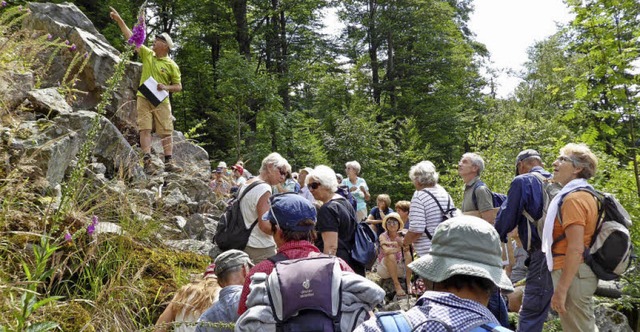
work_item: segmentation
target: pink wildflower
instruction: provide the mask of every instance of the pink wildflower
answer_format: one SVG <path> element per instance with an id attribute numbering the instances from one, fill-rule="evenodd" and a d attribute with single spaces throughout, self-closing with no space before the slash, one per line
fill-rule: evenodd
<path id="1" fill-rule="evenodd" d="M 132 32 L 132 36 L 128 39 L 128 43 L 132 45 L 135 45 L 136 48 L 138 48 L 143 44 L 146 37 L 146 31 L 144 17 L 140 16 L 137 24 L 133 27 Z"/>
<path id="2" fill-rule="evenodd" d="M 64 237 L 65 239 L 65 241 L 70 242 L 72 241 L 72 235 L 68 232 L 66 232 Z"/>
<path id="3" fill-rule="evenodd" d="M 75 44 L 72 44 L 69 48 L 70 51 L 72 52 L 76 50 L 77 48 Z"/>
<path id="4" fill-rule="evenodd" d="M 99 221 L 97 216 L 94 215 L 92 218 L 92 222 L 91 223 L 87 228 L 87 233 L 88 235 L 92 235 L 95 231 L 95 227 L 96 227 Z"/>
<path id="5" fill-rule="evenodd" d="M 47 35 L 47 40 L 52 40 L 53 36 L 50 34 Z"/>
<path id="6" fill-rule="evenodd" d="M 69 40 L 65 40 L 64 44 L 65 43 L 67 45 L 71 44 L 70 43 Z"/>
<path id="7" fill-rule="evenodd" d="M 7 2 L 6 1 L 2 1 L 1 4 L 2 7 L 6 7 L 7 6 Z"/>

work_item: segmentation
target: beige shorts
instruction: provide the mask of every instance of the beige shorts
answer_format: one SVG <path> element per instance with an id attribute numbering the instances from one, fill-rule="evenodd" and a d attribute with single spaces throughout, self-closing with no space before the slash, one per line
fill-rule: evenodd
<path id="1" fill-rule="evenodd" d="M 137 96 L 137 122 L 139 130 L 153 130 L 155 127 L 155 131 L 158 135 L 163 136 L 171 135 L 173 131 L 173 118 L 171 112 L 171 107 L 170 103 L 162 103 L 156 107 L 144 97 Z"/>

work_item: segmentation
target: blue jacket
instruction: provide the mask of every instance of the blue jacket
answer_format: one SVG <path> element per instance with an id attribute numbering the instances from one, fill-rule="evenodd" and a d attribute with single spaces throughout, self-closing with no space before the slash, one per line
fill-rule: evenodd
<path id="1" fill-rule="evenodd" d="M 523 214 L 524 209 L 536 220 L 542 217 L 544 205 L 544 198 L 543 187 L 540 181 L 532 172 L 536 172 L 550 179 L 552 175 L 539 166 L 535 166 L 529 173 L 516 176 L 512 182 L 508 191 L 507 198 L 501 207 L 495 220 L 495 227 L 499 234 L 502 242 L 507 242 L 507 234 L 517 226 L 519 236 L 524 246 L 527 246 L 528 230 L 527 224 L 529 222 Z M 533 248 L 541 249 L 541 237 L 538 233 L 535 227 L 532 226 L 531 244 Z M 524 248 L 529 250 L 532 248 Z"/>

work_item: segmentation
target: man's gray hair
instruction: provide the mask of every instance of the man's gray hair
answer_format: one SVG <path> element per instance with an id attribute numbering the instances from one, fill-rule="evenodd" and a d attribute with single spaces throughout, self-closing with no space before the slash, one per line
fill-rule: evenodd
<path id="1" fill-rule="evenodd" d="M 263 159 L 259 172 L 268 171 L 268 167 L 281 169 L 285 171 L 291 171 L 291 167 L 287 160 L 282 157 L 279 153 L 273 152 Z"/>
<path id="2" fill-rule="evenodd" d="M 350 168 L 352 168 L 357 172 L 355 173 L 359 175 L 361 170 L 361 166 L 359 162 L 355 161 L 350 161 L 345 163 L 345 167 Z"/>
<path id="3" fill-rule="evenodd" d="M 431 187 L 436 185 L 438 181 L 439 175 L 435 168 L 434 164 L 430 161 L 421 161 L 421 162 L 411 167 L 409 172 L 409 176 L 411 180 L 420 184 L 424 186 Z"/>
<path id="4" fill-rule="evenodd" d="M 315 167 L 307 177 L 305 181 L 308 187 L 310 181 L 310 177 L 314 179 L 322 185 L 328 188 L 333 192 L 336 192 L 338 185 L 336 175 L 334 171 L 329 167 L 325 165 L 320 165 Z"/>
<path id="5" fill-rule="evenodd" d="M 470 160 L 472 165 L 477 166 L 478 168 L 478 175 L 480 175 L 484 169 L 485 165 L 483 158 L 479 155 L 475 153 L 466 153 L 462 155 L 462 159 L 467 158 L 467 156 Z"/>

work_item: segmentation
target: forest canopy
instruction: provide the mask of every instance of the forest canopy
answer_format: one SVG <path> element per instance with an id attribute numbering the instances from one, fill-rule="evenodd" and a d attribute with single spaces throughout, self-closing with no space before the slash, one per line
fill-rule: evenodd
<path id="1" fill-rule="evenodd" d="M 432 160 L 442 175 L 441 182 L 456 192 L 461 184 L 454 171 L 462 152 L 479 152 L 487 161 L 486 183 L 505 192 L 513 175 L 513 161 L 518 151 L 527 148 L 539 149 L 549 167 L 560 147 L 569 142 L 586 142 L 605 162 L 596 180 L 611 190 L 639 195 L 638 179 L 637 78 L 639 21 L 636 1 L 565 1 L 576 17 L 554 35 L 531 46 L 520 86 L 507 98 L 496 98 L 490 77 L 479 74 L 488 69 L 488 52 L 467 25 L 474 6 L 472 0 L 268 0 L 162 0 L 145 2 L 148 36 L 169 31 L 178 46 L 172 55 L 182 71 L 183 92 L 171 96 L 177 127 L 209 152 L 212 162 L 246 160 L 249 170 L 257 171 L 261 159 L 273 150 L 281 153 L 295 168 L 325 164 L 342 173 L 345 161 L 358 160 L 374 194 L 388 192 L 394 199 L 409 198 L 412 190 L 407 174 L 410 166 L 422 160 Z M 142 1 L 107 0 L 102 1 L 74 0 L 114 46 L 124 48 L 124 42 L 116 25 L 108 18 L 109 6 L 116 7 L 128 24 L 133 25 Z M 337 36 L 323 33 L 324 16 L 331 7 L 344 25 Z"/>

